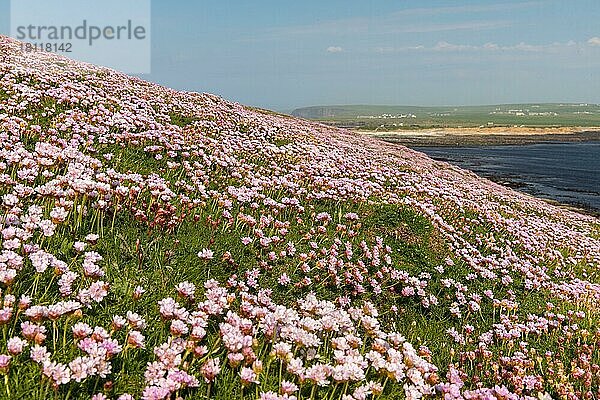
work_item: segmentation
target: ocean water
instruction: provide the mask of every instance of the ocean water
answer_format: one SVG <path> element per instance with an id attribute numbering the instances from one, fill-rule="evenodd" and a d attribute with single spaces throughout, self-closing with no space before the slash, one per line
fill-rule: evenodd
<path id="1" fill-rule="evenodd" d="M 585 142 L 583 143 L 552 143 L 525 145 L 465 147 L 419 147 L 413 148 L 424 153 L 435 159 L 449 162 L 463 168 L 471 170 L 479 175 L 510 186 L 536 196 L 582 207 L 600 212 L 600 142 Z"/>

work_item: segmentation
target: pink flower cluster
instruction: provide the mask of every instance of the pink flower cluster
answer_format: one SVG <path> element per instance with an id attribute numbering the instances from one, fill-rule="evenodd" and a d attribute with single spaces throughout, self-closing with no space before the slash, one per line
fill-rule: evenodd
<path id="1" fill-rule="evenodd" d="M 372 304 L 366 303 L 361 307 L 340 308 L 331 302 L 318 300 L 313 294 L 299 300 L 297 309 L 277 304 L 270 299 L 268 290 L 261 290 L 254 296 L 241 284 L 229 291 L 214 281 L 206 281 L 204 299 L 188 309 L 172 298 L 165 298 L 159 302 L 160 316 L 171 328 L 171 336 L 162 344 L 154 349 L 156 360 L 148 364 L 145 375 L 147 386 L 142 397 L 147 400 L 164 399 L 184 387 L 197 387 L 200 379 L 208 383 L 213 382 L 225 368 L 238 371 L 241 386 L 260 384 L 268 375 L 270 369 L 279 370 L 281 394 L 263 393 L 263 398 L 295 398 L 300 386 L 321 388 L 329 391 L 341 384 L 355 385 L 354 399 L 361 399 L 374 392 L 381 393 L 386 382 L 403 384 L 407 398 L 419 398 L 433 393 L 433 384 L 438 382 L 437 368 L 424 358 L 399 333 L 381 331 L 377 311 Z M 206 327 L 217 324 L 219 328 L 217 341 L 207 334 Z M 199 368 L 200 376 L 195 377 L 189 373 Z M 182 299 L 189 300 L 189 296 L 182 295 Z M 367 386 L 361 383 L 369 379 Z"/>

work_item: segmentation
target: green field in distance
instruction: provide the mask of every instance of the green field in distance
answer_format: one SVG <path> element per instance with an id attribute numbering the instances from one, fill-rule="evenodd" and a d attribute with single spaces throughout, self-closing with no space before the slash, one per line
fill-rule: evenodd
<path id="1" fill-rule="evenodd" d="M 474 106 L 440 106 L 432 107 L 410 106 L 351 105 L 317 106 L 294 109 L 291 114 L 298 117 L 320 121 L 338 126 L 358 129 L 387 131 L 391 130 L 454 127 L 518 126 L 533 127 L 567 127 L 571 126 L 588 127 L 595 127 L 600 126 L 600 104 L 550 103 L 540 104 L 513 104 Z"/>

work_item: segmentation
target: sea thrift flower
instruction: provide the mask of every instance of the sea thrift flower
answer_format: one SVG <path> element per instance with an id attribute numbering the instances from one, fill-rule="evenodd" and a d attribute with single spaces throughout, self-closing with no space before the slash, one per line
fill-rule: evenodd
<path id="1" fill-rule="evenodd" d="M 96 244 L 99 238 L 99 235 L 95 234 L 88 234 L 85 238 L 86 241 L 92 244 Z"/>
<path id="2" fill-rule="evenodd" d="M 32 345 L 30 352 L 30 356 L 32 360 L 38 363 L 41 363 L 45 361 L 49 361 L 50 357 L 50 353 L 46 350 L 46 347 L 38 345 L 34 345 L 33 347 Z"/>
<path id="3" fill-rule="evenodd" d="M 193 301 L 194 299 L 194 294 L 196 289 L 195 285 L 189 282 L 185 281 L 178 284 L 175 289 L 176 289 L 177 293 L 188 300 Z"/>
<path id="4" fill-rule="evenodd" d="M 297 385 L 292 382 L 291 382 L 284 380 L 281 383 L 280 390 L 282 394 L 287 394 L 289 395 L 295 392 L 299 389 Z"/>
<path id="5" fill-rule="evenodd" d="M 161 400 L 165 399 L 170 395 L 170 391 L 166 388 L 154 386 L 149 386 L 144 389 L 142 395 L 142 399 L 145 400 Z"/>
<path id="6" fill-rule="evenodd" d="M 18 308 L 21 310 L 26 310 L 31 305 L 31 301 L 32 302 L 30 297 L 26 295 L 22 295 L 19 301 Z"/>
<path id="7" fill-rule="evenodd" d="M 145 337 L 140 332 L 135 330 L 131 330 L 128 335 L 127 340 L 128 345 L 129 345 L 134 348 L 144 348 L 145 346 Z"/>
<path id="8" fill-rule="evenodd" d="M 8 373 L 9 365 L 11 360 L 11 356 L 2 354 L 0 354 L 0 373 L 4 374 Z"/>
<path id="9" fill-rule="evenodd" d="M 176 319 L 171 322 L 170 331 L 174 336 L 180 336 L 184 335 L 188 333 L 189 329 L 186 323 L 180 320 Z"/>
<path id="10" fill-rule="evenodd" d="M 200 370 L 201 373 L 204 378 L 204 380 L 208 383 L 212 382 L 215 378 L 221 371 L 220 362 L 219 358 L 210 359 L 203 364 Z"/>
<path id="11" fill-rule="evenodd" d="M 7 348 L 9 353 L 14 356 L 20 354 L 23 350 L 28 344 L 28 342 L 24 340 L 17 337 L 12 337 L 14 338 L 10 338 L 7 342 Z"/>
<path id="12" fill-rule="evenodd" d="M 284 273 L 279 277 L 278 282 L 279 284 L 283 286 L 286 286 L 291 283 L 291 280 L 286 273 Z"/>
<path id="13" fill-rule="evenodd" d="M 137 285 L 139 286 L 136 286 L 133 292 L 133 299 L 135 300 L 139 300 L 145 292 L 145 289 L 141 286 Z"/>
<path id="14" fill-rule="evenodd" d="M 250 368 L 243 367 L 240 371 L 240 377 L 243 385 L 245 386 L 249 385 L 253 383 L 259 383 L 257 377 L 256 373 Z"/>
<path id="15" fill-rule="evenodd" d="M 126 318 L 127 321 L 130 326 L 134 329 L 138 330 L 142 330 L 146 328 L 146 321 L 138 314 L 131 311 L 127 311 Z"/>
<path id="16" fill-rule="evenodd" d="M 85 323 L 79 322 L 72 326 L 72 328 L 73 336 L 77 339 L 83 339 L 87 337 L 93 333 L 93 331 L 91 327 L 87 324 Z"/>
<path id="17" fill-rule="evenodd" d="M 199 252 L 198 253 L 198 257 L 201 259 L 205 260 L 209 260 L 213 259 L 214 252 L 212 250 L 206 249 L 204 249 Z"/>
<path id="18" fill-rule="evenodd" d="M 111 328 L 116 331 L 120 330 L 121 329 L 127 324 L 127 320 L 123 317 L 118 315 L 114 315 L 112 319 Z"/>

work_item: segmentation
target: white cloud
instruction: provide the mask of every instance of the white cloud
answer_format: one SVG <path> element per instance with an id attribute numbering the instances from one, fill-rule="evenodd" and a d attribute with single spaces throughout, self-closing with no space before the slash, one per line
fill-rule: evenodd
<path id="1" fill-rule="evenodd" d="M 600 37 L 591 37 L 587 42 L 589 45 L 596 46 L 600 46 Z"/>
<path id="2" fill-rule="evenodd" d="M 497 44 L 489 42 L 483 45 L 483 48 L 487 50 L 498 50 L 500 48 Z"/>
<path id="3" fill-rule="evenodd" d="M 327 48 L 326 51 L 330 53 L 339 53 L 343 51 L 343 48 L 339 46 L 331 46 Z"/>
<path id="4" fill-rule="evenodd" d="M 573 47 L 578 44 L 572 40 L 564 43 L 558 42 L 547 44 L 535 45 L 529 44 L 522 42 L 516 45 L 512 46 L 505 46 L 499 48 L 502 50 L 512 50 L 524 52 L 554 52 L 567 49 Z"/>
<path id="5" fill-rule="evenodd" d="M 525 53 L 544 52 L 556 52 L 583 45 L 573 41 L 569 41 L 564 43 L 556 42 L 548 44 L 530 44 L 523 42 L 513 45 L 501 45 L 491 42 L 486 43 L 482 45 L 460 44 L 450 43 L 445 41 L 441 41 L 433 46 L 426 47 L 421 45 L 417 46 L 399 47 L 379 47 L 374 50 L 379 53 L 389 53 L 411 51 L 457 52 L 463 52 L 468 51 L 473 52 L 477 51 L 484 52 L 521 52 Z M 600 46 L 600 38 L 591 38 L 587 44 Z"/>
<path id="6" fill-rule="evenodd" d="M 383 54 L 387 54 L 400 52 L 405 51 L 411 51 L 426 50 L 426 47 L 422 45 L 417 45 L 415 46 L 397 47 L 385 46 L 381 47 L 377 47 L 375 48 L 375 52 Z"/>
<path id="7" fill-rule="evenodd" d="M 439 42 L 438 42 L 435 46 L 431 48 L 433 51 L 457 51 L 474 50 L 478 48 L 475 46 L 460 44 L 454 44 L 443 41 Z"/>

